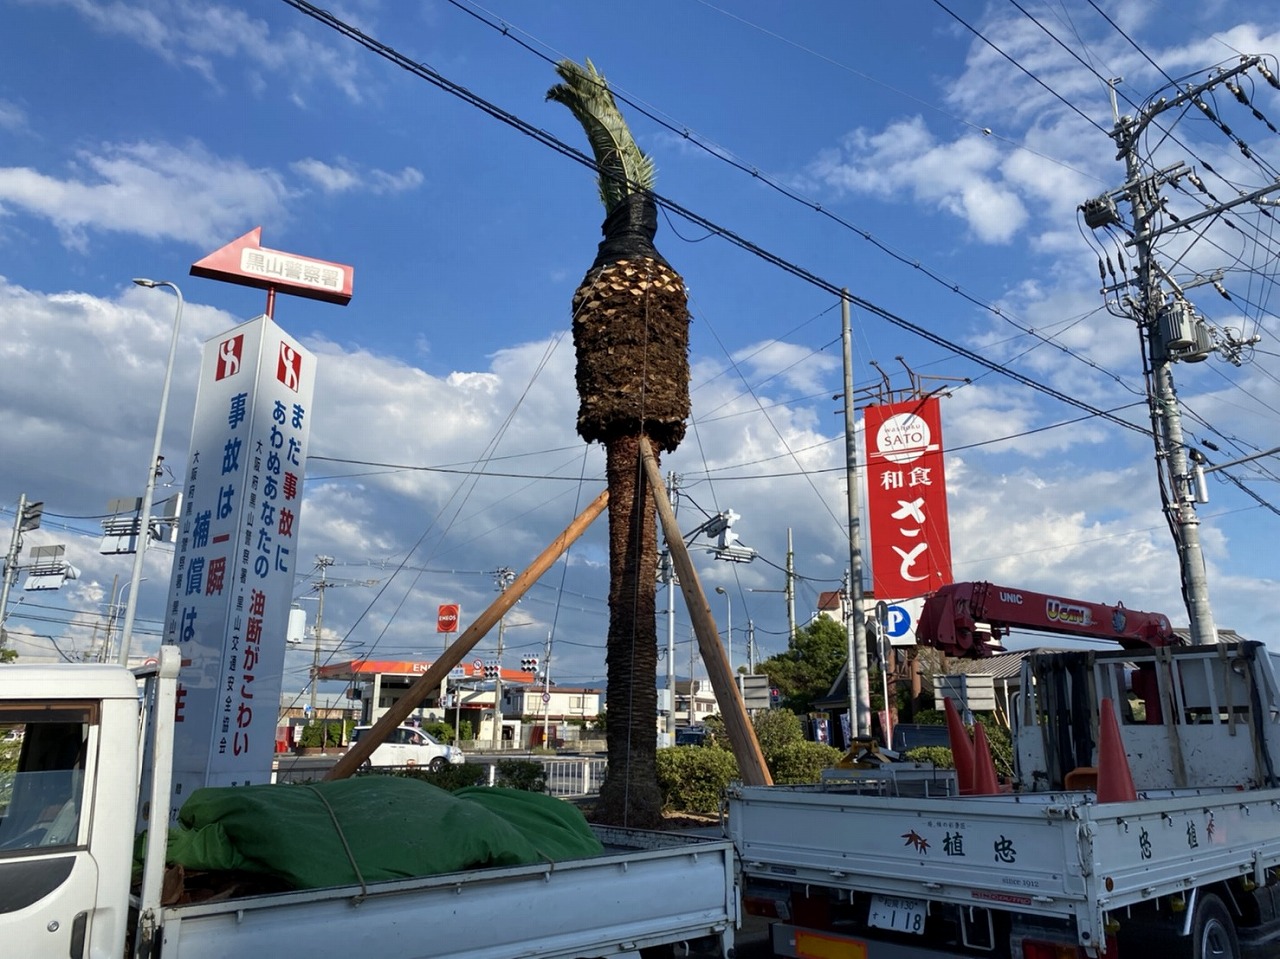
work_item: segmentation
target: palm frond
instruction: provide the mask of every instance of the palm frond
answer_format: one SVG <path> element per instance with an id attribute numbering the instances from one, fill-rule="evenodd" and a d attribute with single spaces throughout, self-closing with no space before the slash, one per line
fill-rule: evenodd
<path id="1" fill-rule="evenodd" d="M 579 121 L 587 134 L 599 174 L 600 196 L 607 213 L 611 213 L 622 200 L 633 193 L 652 190 L 656 171 L 653 161 L 639 149 L 602 75 L 598 73 L 590 59 L 585 59 L 585 67 L 567 59 L 558 62 L 555 69 L 564 82 L 549 89 L 545 98 L 566 105 Z"/>

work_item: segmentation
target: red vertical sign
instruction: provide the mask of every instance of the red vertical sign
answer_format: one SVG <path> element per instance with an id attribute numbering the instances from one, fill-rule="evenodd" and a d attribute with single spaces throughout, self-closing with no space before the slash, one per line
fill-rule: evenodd
<path id="1" fill-rule="evenodd" d="M 935 397 L 865 408 L 864 415 L 866 445 L 868 512 L 874 595 L 878 598 L 890 600 L 919 596 L 952 582 L 948 521 L 939 402 Z"/>

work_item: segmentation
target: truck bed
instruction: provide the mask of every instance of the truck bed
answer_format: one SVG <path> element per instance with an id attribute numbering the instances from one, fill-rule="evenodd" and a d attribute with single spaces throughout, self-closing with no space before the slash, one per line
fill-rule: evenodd
<path id="1" fill-rule="evenodd" d="M 713 936 L 720 940 L 719 955 L 728 954 L 739 917 L 732 844 L 727 840 L 668 833 L 593 827 L 606 848 L 603 855 L 561 862 L 475 870 L 423 878 L 168 907 L 162 911 L 162 955 L 169 959 L 224 959 L 227 955 L 264 956 L 281 959 L 342 954 L 368 959 L 386 956 L 408 959 L 448 956 L 452 959 L 572 959 L 624 955 L 646 947 Z"/>
<path id="2" fill-rule="evenodd" d="M 854 788 L 830 783 L 811 786 L 734 787 L 729 794 L 728 830 L 737 847 L 744 877 L 801 883 L 1077 919 L 1081 933 L 1099 941 L 1105 911 L 1229 877 L 1254 874 L 1261 881 L 1263 869 L 1280 864 L 1280 791 L 1170 790 L 1133 802 L 1098 805 L 1088 793 L 1052 793 L 935 799 L 862 795 Z"/>

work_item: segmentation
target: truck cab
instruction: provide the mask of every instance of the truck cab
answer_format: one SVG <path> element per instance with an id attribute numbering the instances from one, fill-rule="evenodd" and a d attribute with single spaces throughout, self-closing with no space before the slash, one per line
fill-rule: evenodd
<path id="1" fill-rule="evenodd" d="M 122 955 L 125 938 L 138 768 L 139 691 L 132 674 L 112 667 L 80 666 L 72 673 L 63 666 L 5 666 L 6 685 L 0 699 L 0 938 L 15 955 Z"/>

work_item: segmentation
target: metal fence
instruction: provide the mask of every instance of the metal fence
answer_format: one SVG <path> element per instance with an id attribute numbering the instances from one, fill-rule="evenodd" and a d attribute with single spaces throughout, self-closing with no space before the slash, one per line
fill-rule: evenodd
<path id="1" fill-rule="evenodd" d="M 529 761 L 539 762 L 542 766 L 546 781 L 546 790 L 549 795 L 564 798 L 575 798 L 597 795 L 606 771 L 607 759 L 599 757 L 581 757 L 553 758 L 531 757 Z M 490 763 L 488 767 L 488 783 L 493 786 L 496 781 L 497 763 Z"/>

